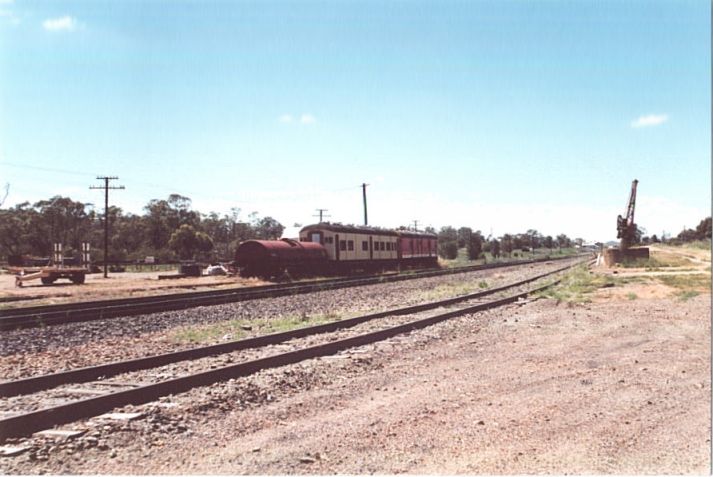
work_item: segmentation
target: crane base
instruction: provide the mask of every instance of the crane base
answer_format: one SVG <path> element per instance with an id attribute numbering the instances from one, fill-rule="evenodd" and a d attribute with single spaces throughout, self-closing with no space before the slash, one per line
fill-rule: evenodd
<path id="1" fill-rule="evenodd" d="M 650 255 L 649 248 L 631 248 L 623 251 L 620 249 L 605 249 L 603 252 L 603 262 L 605 266 L 610 267 L 617 263 L 621 263 L 625 261 L 642 260 L 648 260 Z"/>

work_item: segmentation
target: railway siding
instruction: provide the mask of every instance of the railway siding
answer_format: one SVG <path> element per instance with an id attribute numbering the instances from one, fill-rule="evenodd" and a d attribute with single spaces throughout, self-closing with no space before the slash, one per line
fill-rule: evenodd
<path id="1" fill-rule="evenodd" d="M 287 316 L 343 315 L 374 312 L 405 305 L 414 305 L 427 301 L 423 291 L 445 284 L 487 280 L 492 287 L 563 266 L 564 261 L 522 267 L 511 267 L 495 270 L 485 270 L 463 274 L 375 285 L 289 297 L 284 297 L 139 316 L 113 320 L 70 324 L 58 326 L 2 332 L 7 339 L 0 343 L 0 370 L 8 379 L 72 369 L 129 358 L 138 358 L 159 353 L 178 351 L 192 347 L 191 343 L 179 341 L 175 337 L 190 330 L 203 330 L 222 326 L 234 320 L 250 323 L 280 320 Z M 248 338 L 264 331 L 257 326 L 245 331 Z M 222 343 L 226 335 L 215 334 L 209 343 Z"/>
<path id="2" fill-rule="evenodd" d="M 180 393 L 197 386 L 203 386 L 219 381 L 249 375 L 263 369 L 282 366 L 308 359 L 332 354 L 356 346 L 372 343 L 429 326 L 455 317 L 512 303 L 531 292 L 527 290 L 513 293 L 508 286 L 499 290 L 493 290 L 496 294 L 508 292 L 508 296 L 484 302 L 481 297 L 488 292 L 483 292 L 459 299 L 452 299 L 426 306 L 420 306 L 383 313 L 379 320 L 368 317 L 353 320 L 357 326 L 347 328 L 337 327 L 330 336 L 305 332 L 305 344 L 288 342 L 277 346 L 286 349 L 274 354 L 270 346 L 245 353 L 248 357 L 237 354 L 219 357 L 220 364 L 216 364 L 215 357 L 169 364 L 152 370 L 125 374 L 116 385 L 125 388 L 128 382 L 129 389 L 121 389 L 95 397 L 91 397 L 77 401 L 66 401 L 78 390 L 62 387 L 41 393 L 38 399 L 34 394 L 28 400 L 24 396 L 7 399 L 0 407 L 0 412 L 11 413 L 22 410 L 20 415 L 12 415 L 0 420 L 0 440 L 43 429 L 53 424 L 60 424 L 107 412 L 118 406 L 130 404 L 142 404 L 170 394 Z M 559 269 L 515 284 L 514 289 L 563 270 Z M 436 307 L 442 311 L 423 315 L 424 311 Z M 97 391 L 96 389 L 81 389 L 80 395 Z M 94 385 L 104 386 L 111 383 L 100 381 Z M 443 309 L 455 306 L 455 310 Z M 540 285 L 541 289 L 550 285 Z"/>

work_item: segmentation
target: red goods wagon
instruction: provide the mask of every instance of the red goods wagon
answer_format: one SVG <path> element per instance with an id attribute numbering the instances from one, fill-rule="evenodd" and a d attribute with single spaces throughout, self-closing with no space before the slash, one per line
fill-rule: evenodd
<path id="1" fill-rule="evenodd" d="M 241 268 L 241 275 L 249 276 L 276 277 L 282 275 L 286 272 L 292 276 L 303 273 L 318 273 L 326 267 L 327 261 L 327 252 L 321 244 L 310 242 L 301 242 L 289 239 L 271 241 L 259 240 L 249 240 L 240 244 L 235 253 L 235 265 Z"/>
<path id="2" fill-rule="evenodd" d="M 434 234 L 417 232 L 403 231 L 399 232 L 399 259 L 402 265 L 431 267 L 437 265 L 437 238 Z"/>

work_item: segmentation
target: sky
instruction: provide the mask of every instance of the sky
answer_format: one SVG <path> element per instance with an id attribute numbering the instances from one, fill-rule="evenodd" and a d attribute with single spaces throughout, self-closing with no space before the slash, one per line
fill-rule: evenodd
<path id="1" fill-rule="evenodd" d="M 237 207 L 245 221 L 251 212 L 278 219 L 294 237 L 294 224 L 314 223 L 319 207 L 335 222 L 363 224 L 362 183 L 366 183 L 369 225 L 468 226 L 495 236 L 535 229 L 545 235 L 565 234 L 591 241 L 616 239 L 616 216 L 625 212 L 632 180 L 639 179 L 635 222 L 650 234 L 674 234 L 711 214 L 711 5 L 705 0 L 635 1 L 293 1 L 0 0 L 0 186 L 10 184 L 4 208 L 61 195 L 103 208 L 100 176 L 118 176 L 109 201 L 127 212 L 142 213 L 147 202 L 177 193 L 191 198 L 194 210 L 224 214 Z"/>

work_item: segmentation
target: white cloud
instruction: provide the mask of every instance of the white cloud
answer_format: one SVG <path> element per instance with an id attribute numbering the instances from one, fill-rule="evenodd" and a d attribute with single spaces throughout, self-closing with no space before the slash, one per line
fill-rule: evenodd
<path id="1" fill-rule="evenodd" d="M 73 17 L 66 15 L 61 17 L 50 19 L 46 19 L 42 24 L 44 29 L 51 32 L 59 32 L 66 31 L 70 32 L 76 30 L 78 26 L 77 20 Z"/>
<path id="2" fill-rule="evenodd" d="M 631 122 L 631 127 L 636 128 L 655 126 L 662 124 L 668 120 L 668 114 L 651 114 L 649 115 L 641 116 L 635 120 Z"/>
<path id="3" fill-rule="evenodd" d="M 292 116 L 288 114 L 282 114 L 278 119 L 279 122 L 284 123 L 291 123 L 293 120 Z"/>
<path id="4" fill-rule="evenodd" d="M 12 5 L 14 2 L 14 0 L 0 0 L 0 5 Z"/>
<path id="5" fill-rule="evenodd" d="M 316 122 L 316 118 L 310 114 L 305 113 L 301 115 L 300 119 L 300 123 L 303 124 L 312 124 Z"/>

